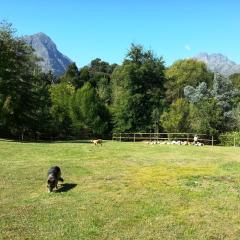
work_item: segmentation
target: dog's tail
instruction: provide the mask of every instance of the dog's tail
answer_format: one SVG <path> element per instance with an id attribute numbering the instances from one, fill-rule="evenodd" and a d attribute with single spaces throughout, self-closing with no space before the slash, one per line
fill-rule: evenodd
<path id="1" fill-rule="evenodd" d="M 61 177 L 60 176 L 58 180 L 62 182 L 64 182 L 64 179 Z"/>

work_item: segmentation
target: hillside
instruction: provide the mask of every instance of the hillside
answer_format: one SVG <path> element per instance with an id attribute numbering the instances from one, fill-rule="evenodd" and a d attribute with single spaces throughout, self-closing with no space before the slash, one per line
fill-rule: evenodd
<path id="1" fill-rule="evenodd" d="M 33 34 L 35 35 L 24 36 L 23 38 L 27 43 L 33 47 L 36 52 L 37 55 L 43 59 L 39 64 L 44 72 L 52 71 L 54 74 L 58 76 L 63 74 L 67 68 L 67 67 L 72 61 L 66 56 L 59 52 L 56 45 L 52 40 L 50 37 L 45 34 L 40 32 L 41 33 Z"/>
<path id="2" fill-rule="evenodd" d="M 221 54 L 213 54 L 201 53 L 195 57 L 192 58 L 195 59 L 205 62 L 210 70 L 214 72 L 217 72 L 225 76 L 229 76 L 235 73 L 240 73 L 240 64 L 236 64 L 235 62 L 230 60 L 225 56 Z"/>

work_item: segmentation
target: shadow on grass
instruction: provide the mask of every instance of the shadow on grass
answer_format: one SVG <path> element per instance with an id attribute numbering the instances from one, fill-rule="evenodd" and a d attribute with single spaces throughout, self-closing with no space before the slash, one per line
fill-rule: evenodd
<path id="1" fill-rule="evenodd" d="M 66 184 L 61 184 L 61 187 L 56 190 L 57 193 L 63 192 L 67 192 L 76 187 L 77 185 L 78 184 L 70 183 L 64 183 Z"/>

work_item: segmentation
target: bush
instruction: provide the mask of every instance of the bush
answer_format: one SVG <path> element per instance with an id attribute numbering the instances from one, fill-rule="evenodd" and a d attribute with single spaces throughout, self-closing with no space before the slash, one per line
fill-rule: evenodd
<path id="1" fill-rule="evenodd" d="M 235 143 L 235 146 L 240 146 L 240 132 L 229 132 L 227 133 L 221 134 L 219 138 L 220 142 L 221 145 L 226 146 L 234 146 Z"/>

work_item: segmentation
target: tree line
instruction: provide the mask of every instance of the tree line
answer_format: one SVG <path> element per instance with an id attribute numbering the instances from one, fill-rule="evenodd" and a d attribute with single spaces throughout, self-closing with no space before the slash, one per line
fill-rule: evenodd
<path id="1" fill-rule="evenodd" d="M 222 133 L 240 130 L 240 74 L 234 74 L 227 78 L 208 70 L 205 63 L 192 59 L 178 60 L 167 68 L 162 57 L 157 57 L 151 50 L 146 50 L 140 45 L 131 45 L 121 65 L 111 64 L 98 58 L 93 60 L 90 64 L 79 69 L 75 63 L 70 64 L 64 74 L 58 78 L 51 73 L 43 73 L 37 63 L 42 60 L 34 55 L 34 50 L 24 42 L 22 38 L 16 36 L 16 33 L 11 24 L 5 22 L 0 25 L 0 136 L 24 139 L 54 139 L 100 137 L 110 137 L 113 132 L 188 132 L 203 133 L 217 137 Z"/>

